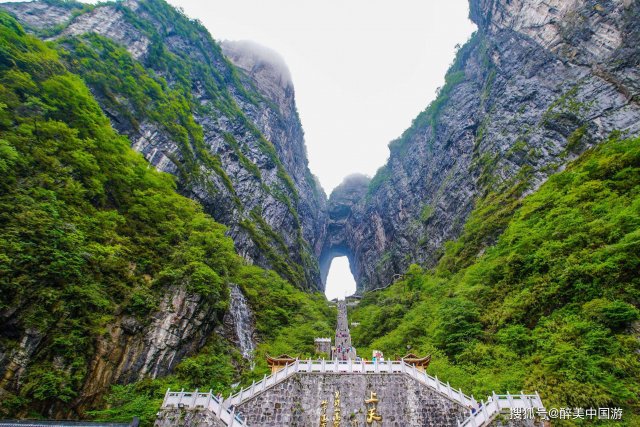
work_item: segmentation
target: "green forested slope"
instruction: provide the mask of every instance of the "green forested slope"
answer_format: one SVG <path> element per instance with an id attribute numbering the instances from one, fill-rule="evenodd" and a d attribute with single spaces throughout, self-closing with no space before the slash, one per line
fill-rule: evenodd
<path id="1" fill-rule="evenodd" d="M 362 324 L 351 332 L 361 354 L 372 349 L 383 350 L 387 356 L 403 356 L 410 344 L 412 352 L 434 355 L 430 371 L 469 393 L 482 397 L 492 392 L 539 391 L 547 407 L 624 407 L 624 425 L 636 425 L 640 420 L 640 372 L 638 332 L 640 281 L 640 139 L 620 140 L 613 138 L 586 153 L 564 171 L 553 176 L 535 193 L 521 199 L 518 191 L 490 195 L 478 205 L 459 241 L 450 245 L 436 270 L 427 272 L 413 265 L 403 279 L 386 290 L 367 294 L 351 316 Z M 506 229 L 494 244 L 477 257 L 464 250 L 466 245 L 473 245 L 500 222 L 507 223 Z"/>
<path id="2" fill-rule="evenodd" d="M 82 80 L 65 69 L 54 50 L 25 32 L 8 14 L 0 13 L 0 222 L 0 347 L 6 355 L 18 348 L 20 339 L 26 332 L 40 339 L 19 380 L 10 373 L 0 380 L 0 413 L 4 416 L 40 416 L 46 408 L 69 409 L 81 391 L 98 338 L 117 317 L 127 313 L 148 324 L 162 294 L 176 286 L 202 296 L 215 317 L 210 322 L 219 323 L 228 303 L 228 283 L 239 283 L 256 310 L 257 330 L 262 341 L 260 355 L 267 351 L 312 351 L 295 338 L 301 336 L 299 324 L 312 325 L 323 334 L 329 333 L 332 316 L 322 297 L 305 294 L 272 272 L 244 264 L 222 226 L 203 213 L 200 205 L 176 193 L 173 177 L 157 172 L 130 148 L 130 142 L 114 131 Z M 229 344 L 214 336 L 200 353 L 183 361 L 169 378 L 116 387 L 108 400 L 114 407 L 102 417 L 123 419 L 138 414 L 151 421 L 166 386 L 226 390 L 239 378 L 244 363 Z M 260 364 L 253 375 L 262 375 L 267 369 Z"/>

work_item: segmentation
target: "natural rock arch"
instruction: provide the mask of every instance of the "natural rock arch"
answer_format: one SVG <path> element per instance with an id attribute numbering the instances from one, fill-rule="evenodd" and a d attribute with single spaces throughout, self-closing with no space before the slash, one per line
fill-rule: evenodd
<path id="1" fill-rule="evenodd" d="M 325 241 L 319 259 L 319 265 L 322 282 L 324 288 L 333 257 L 347 256 L 351 272 L 356 282 L 357 293 L 362 290 L 361 273 L 355 251 L 351 244 L 353 241 L 352 236 L 353 232 L 351 219 L 354 214 L 354 207 L 365 197 L 370 179 L 363 175 L 350 175 L 339 186 L 334 189 L 329 198 L 328 207 L 328 215 Z"/>

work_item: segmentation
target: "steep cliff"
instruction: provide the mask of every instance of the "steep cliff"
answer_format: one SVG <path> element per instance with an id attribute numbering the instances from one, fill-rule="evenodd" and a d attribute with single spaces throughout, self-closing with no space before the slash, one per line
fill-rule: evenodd
<path id="1" fill-rule="evenodd" d="M 501 220 L 491 219 L 474 241 L 465 243 L 465 251 L 477 253 L 496 239 L 519 197 L 534 191 L 552 173 L 562 169 L 566 163 L 614 131 L 634 136 L 640 132 L 639 38 L 640 4 L 630 1 L 471 1 L 471 16 L 479 30 L 458 52 L 435 101 L 415 119 L 411 127 L 399 138 L 389 144 L 390 158 L 372 180 L 365 195 L 348 208 L 352 213 L 341 230 L 346 230 L 348 246 L 344 251 L 354 260 L 359 291 L 387 285 L 395 273 L 403 273 L 412 262 L 431 267 L 441 255 L 445 242 L 458 238 L 472 209 L 503 210 Z M 338 187 L 330 199 L 342 202 L 344 187 Z M 511 199 L 497 201 L 508 194 Z"/>
<path id="2" fill-rule="evenodd" d="M 301 288 L 312 289 L 322 288 L 317 262 L 323 239 L 325 195 L 308 168 L 302 128 L 296 111 L 293 87 L 285 65 L 259 47 L 245 44 L 227 44 L 230 59 L 240 65 L 235 67 L 201 24 L 188 18 L 160 0 L 129 1 L 103 4 L 94 7 L 54 1 L 4 4 L 4 8 L 12 13 L 37 34 L 56 41 L 66 65 L 86 81 L 116 130 L 130 138 L 134 148 L 159 170 L 178 176 L 181 193 L 200 202 L 215 219 L 227 226 L 239 252 L 249 261 L 273 269 Z"/>
<path id="3" fill-rule="evenodd" d="M 319 262 L 322 280 L 324 283 L 327 278 L 332 259 L 337 256 L 348 256 L 351 272 L 356 279 L 361 277 L 358 257 L 352 253 L 350 239 L 355 231 L 351 229 L 353 223 L 354 207 L 366 194 L 370 179 L 363 175 L 351 175 L 344 180 L 332 193 L 328 201 L 326 237 Z M 367 244 L 376 244 L 376 241 L 371 241 Z"/>
<path id="4" fill-rule="evenodd" d="M 362 352 L 379 349 L 386 355 L 404 354 L 408 345 L 415 354 L 433 354 L 430 371 L 479 397 L 500 389 L 538 391 L 547 408 L 594 408 L 603 406 L 623 408 L 621 426 L 634 426 L 640 423 L 638 380 L 640 373 L 638 322 L 639 318 L 640 259 L 640 138 L 621 140 L 613 137 L 588 150 L 561 172 L 553 175 L 533 193 L 523 197 L 511 213 L 504 230 L 493 245 L 480 256 L 464 252 L 458 242 L 449 246 L 434 272 L 412 265 L 403 277 L 385 290 L 366 293 L 350 315 L 360 325 L 352 330 L 354 345 Z M 484 225 L 474 210 L 463 233 L 462 240 L 469 243 Z M 580 418 L 556 419 L 551 423 L 564 426 L 582 426 Z M 604 426 L 613 421 L 601 421 Z"/>
<path id="5" fill-rule="evenodd" d="M 205 387 L 227 392 L 233 383 L 266 373 L 263 355 L 267 352 L 301 350 L 310 355 L 314 344 L 298 342 L 310 334 L 309 327 L 328 335 L 332 316 L 322 295 L 300 290 L 305 284 L 314 290 L 313 282 L 288 282 L 274 272 L 253 265 L 237 253 L 227 228 L 207 215 L 200 204 L 177 193 L 174 177 L 156 170 L 131 147 L 131 140 L 114 130 L 120 125 L 132 132 L 157 119 L 162 128 L 139 144 L 151 144 L 182 135 L 186 144 L 172 161 L 159 160 L 159 168 L 181 165 L 182 192 L 206 182 L 196 173 L 183 175 L 187 167 L 212 168 L 225 177 L 218 158 L 203 151 L 187 165 L 186 153 L 198 150 L 201 130 L 192 118 L 188 98 L 177 81 L 173 85 L 146 71 L 127 51 L 101 36 L 66 37 L 49 45 L 25 33 L 16 21 L 0 10 L 0 171 L 4 177 L 0 186 L 0 415 L 9 417 L 33 415 L 62 418 L 87 416 L 87 409 L 107 406 L 120 408 L 119 418 L 143 415 L 149 422 L 166 387 Z M 262 144 L 273 151 L 272 171 L 280 180 L 291 180 L 278 156 L 265 139 Z M 84 13 L 111 17 L 100 8 L 73 8 L 77 20 L 91 27 Z M 287 209 L 280 221 L 297 212 L 287 197 L 281 194 L 273 209 Z M 268 227 L 257 213 L 244 219 L 246 227 Z M 127 30 L 119 30 L 120 20 L 100 29 L 122 36 Z M 294 241 L 299 241 L 300 225 L 295 220 Z M 109 11 L 123 18 L 127 8 Z M 141 111 L 146 114 L 126 116 L 126 111 Z M 121 67 L 105 74 L 115 62 Z M 57 10 L 50 20 L 66 14 Z M 160 57 L 178 62 L 178 58 L 168 55 Z M 236 138 L 225 133 L 227 144 Z M 69 70 L 83 71 L 83 78 Z M 256 370 L 249 369 L 255 356 Z M 269 238 L 281 239 L 274 231 Z M 299 169 L 305 172 L 304 158 Z M 286 242 L 278 249 L 285 253 Z"/>

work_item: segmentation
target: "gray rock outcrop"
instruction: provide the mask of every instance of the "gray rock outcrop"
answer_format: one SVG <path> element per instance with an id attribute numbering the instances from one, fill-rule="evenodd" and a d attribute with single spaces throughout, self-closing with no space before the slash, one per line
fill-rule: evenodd
<path id="1" fill-rule="evenodd" d="M 395 273 L 403 273 L 412 262 L 431 267 L 442 253 L 444 242 L 458 238 L 476 202 L 491 192 L 501 191 L 518 184 L 526 186 L 525 194 L 534 191 L 551 174 L 562 169 L 571 160 L 616 130 L 628 135 L 640 134 L 640 42 L 640 4 L 636 1 L 511 1 L 471 0 L 471 16 L 479 31 L 461 48 L 436 101 L 416 118 L 411 128 L 390 145 L 390 158 L 374 179 L 363 197 L 356 201 L 351 198 L 349 185 L 338 187 L 330 197 L 329 211 L 350 211 L 334 236 L 330 227 L 327 242 L 338 241 L 348 243 L 342 252 L 350 254 L 359 292 L 387 285 Z M 320 259 L 331 257 L 334 245 L 328 243 Z"/>
<path id="2" fill-rule="evenodd" d="M 227 225 L 239 253 L 250 262 L 275 270 L 300 288 L 323 289 L 317 262 L 324 239 L 326 195 L 309 169 L 303 132 L 295 104 L 295 95 L 289 72 L 283 60 L 276 54 L 258 45 L 240 42 L 226 42 L 223 50 L 210 36 L 204 27 L 159 0 L 128 0 L 83 8 L 75 4 L 61 5 L 41 2 L 9 3 L 1 5 L 38 34 L 50 40 L 58 40 L 69 52 L 69 67 L 83 76 L 116 130 L 130 138 L 133 147 L 159 170 L 175 175 L 178 179 L 180 192 L 200 202 L 217 221 Z M 147 110 L 136 108 L 136 100 L 112 79 L 96 81 L 89 75 L 96 70 L 73 67 L 79 55 L 70 40 L 79 40 L 90 46 L 87 35 L 97 34 L 125 48 L 139 66 L 144 67 L 143 75 L 167 86 L 165 91 L 187 83 L 192 91 L 184 99 L 194 124 L 184 124 L 185 117 L 171 117 L 160 120 L 162 106 L 146 106 Z M 166 120 L 176 121 L 189 131 L 189 136 L 176 132 Z M 170 58 L 176 58 L 176 65 L 157 60 L 158 51 Z"/>

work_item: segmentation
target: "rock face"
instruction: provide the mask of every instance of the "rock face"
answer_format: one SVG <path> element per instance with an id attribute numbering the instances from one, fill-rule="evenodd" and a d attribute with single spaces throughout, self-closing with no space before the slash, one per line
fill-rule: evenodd
<path id="1" fill-rule="evenodd" d="M 324 238 L 326 196 L 308 167 L 304 137 L 295 103 L 295 95 L 288 69 L 280 57 L 265 48 L 249 43 L 225 43 L 224 52 L 201 25 L 189 19 L 160 0 L 129 0 L 82 9 L 71 5 L 50 5 L 42 2 L 10 3 L 3 6 L 36 33 L 60 42 L 68 51 L 68 67 L 84 77 L 115 129 L 131 138 L 133 148 L 143 154 L 157 169 L 177 176 L 180 192 L 199 201 L 216 220 L 228 226 L 239 253 L 252 263 L 275 270 L 301 288 L 323 289 L 317 262 Z M 170 101 L 180 95 L 187 112 L 180 115 L 181 106 L 172 112 L 164 105 L 140 105 L 136 92 L 110 78 L 96 80 L 94 68 L 78 66 L 78 62 L 87 58 L 87 54 L 100 56 L 104 44 L 97 48 L 94 33 L 126 49 L 133 59 L 135 74 L 123 78 L 148 78 L 158 82 Z M 112 63 L 112 69 L 123 69 L 122 63 Z"/>
<path id="2" fill-rule="evenodd" d="M 256 345 L 255 318 L 246 298 L 238 285 L 232 285 L 230 292 L 230 301 L 229 308 L 223 319 L 224 325 L 224 331 L 222 334 L 230 339 L 240 351 L 244 358 L 249 359 L 253 358 Z"/>
<path id="3" fill-rule="evenodd" d="M 82 76 L 115 129 L 130 138 L 133 147 L 159 170 L 175 175 L 179 192 L 200 202 L 216 220 L 228 226 L 238 252 L 249 262 L 272 269 L 301 288 L 314 291 L 322 288 L 317 260 L 324 240 L 326 196 L 308 167 L 303 133 L 295 104 L 295 96 L 289 73 L 282 61 L 262 48 L 244 44 L 226 44 L 227 58 L 201 25 L 189 19 L 160 0 L 139 1 L 129 0 L 95 7 L 43 2 L 11 3 L 0 5 L 24 23 L 27 29 L 62 46 L 61 56 L 70 70 Z M 184 357 L 196 353 L 215 331 L 237 346 L 244 358 L 251 359 L 257 340 L 252 309 L 238 286 L 231 285 L 229 309 L 223 319 L 204 299 L 182 287 L 171 289 L 164 294 L 157 311 L 143 321 L 116 313 L 106 332 L 96 338 L 95 353 L 88 355 L 86 380 L 76 399 L 64 405 L 49 405 L 40 409 L 51 416 L 76 417 L 98 400 L 113 383 L 125 384 L 148 377 L 168 375 Z M 29 363 L 35 359 L 46 334 L 33 330 L 21 331 L 16 327 L 12 333 L 20 348 L 0 348 L 0 390 L 19 391 L 21 377 Z M 5 320 L 14 318 L 11 313 L 2 313 Z M 144 95 L 144 91 L 154 91 L 153 96 Z"/>
<path id="4" fill-rule="evenodd" d="M 478 26 L 478 32 L 459 52 L 436 101 L 416 118 L 411 128 L 390 145 L 390 159 L 372 181 L 363 197 L 354 201 L 350 185 L 339 186 L 329 198 L 330 225 L 333 212 L 350 212 L 338 227 L 330 228 L 320 265 L 338 247 L 352 259 L 359 292 L 388 284 L 394 273 L 403 273 L 412 262 L 433 267 L 446 241 L 458 237 L 475 203 L 489 192 L 503 190 L 519 183 L 527 185 L 528 191 L 534 191 L 550 174 L 562 169 L 566 163 L 616 130 L 631 135 L 640 134 L 640 68 L 640 3 L 630 1 L 560 1 L 542 2 L 530 0 L 509 1 L 471 0 L 471 17 Z M 332 244 L 333 240 L 346 243 L 346 247 Z"/>
<path id="5" fill-rule="evenodd" d="M 177 288 L 168 290 L 150 324 L 145 326 L 133 317 L 123 316 L 109 326 L 107 333 L 97 342 L 96 351 L 92 359 L 80 398 L 73 405 L 82 408 L 85 404 L 89 404 L 113 383 L 128 383 L 148 377 L 153 378 L 171 373 L 175 366 L 187 355 L 192 354 L 202 346 L 212 331 L 212 319 L 216 318 L 214 310 L 202 301 L 200 296 L 187 293 L 183 288 Z"/>
<path id="6" fill-rule="evenodd" d="M 259 128 L 266 138 L 274 143 L 278 157 L 293 180 L 300 196 L 297 211 L 300 218 L 304 238 L 311 246 L 315 261 L 320 253 L 325 237 L 326 211 L 326 196 L 317 178 L 310 173 L 302 125 L 297 111 L 294 88 L 289 71 L 283 59 L 274 51 L 251 42 L 234 42 L 226 41 L 221 44 L 223 53 L 232 63 L 245 72 L 253 85 L 270 102 L 262 105 L 260 109 L 250 109 L 248 115 Z M 323 287 L 324 279 L 318 285 Z"/>
<path id="7" fill-rule="evenodd" d="M 14 3 L 3 3 L 1 7 L 16 16 L 23 26 L 36 30 L 46 30 L 70 21 L 74 17 L 74 12 L 82 11 L 82 5 L 79 3 L 68 3 L 64 5 L 60 4 L 54 5 L 43 2 L 37 2 L 21 3 L 18 2 Z"/>
<path id="8" fill-rule="evenodd" d="M 322 280 L 325 283 L 328 274 L 332 259 L 338 256 L 348 256 L 351 271 L 355 278 L 361 277 L 360 271 L 359 258 L 354 255 L 349 239 L 353 234 L 352 227 L 354 223 L 353 218 L 355 205 L 365 197 L 370 180 L 367 176 L 360 175 L 353 175 L 346 178 L 343 183 L 332 192 L 328 204 L 326 236 L 319 261 Z"/>

